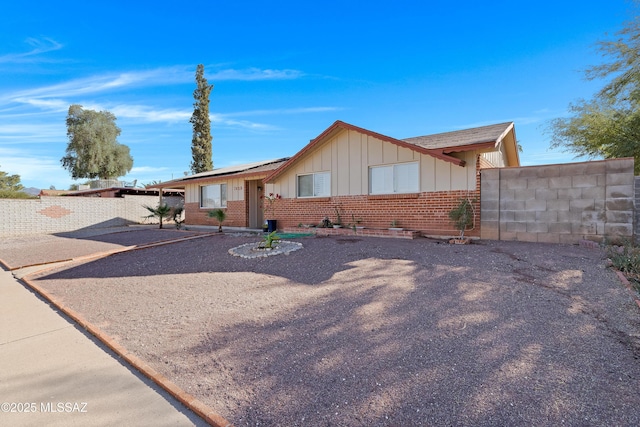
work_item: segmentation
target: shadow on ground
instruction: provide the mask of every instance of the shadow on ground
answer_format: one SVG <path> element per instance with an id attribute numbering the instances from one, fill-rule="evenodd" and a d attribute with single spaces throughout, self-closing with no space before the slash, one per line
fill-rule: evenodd
<path id="1" fill-rule="evenodd" d="M 237 425 L 251 424 L 272 425 L 634 425 L 640 424 L 640 396 L 635 388 L 640 377 L 640 326 L 636 306 L 605 265 L 601 251 L 572 246 L 494 242 L 458 247 L 423 239 L 412 241 L 346 238 L 301 238 L 305 249 L 286 255 L 250 260 L 229 256 L 227 250 L 252 239 L 219 235 L 115 255 L 39 276 L 36 281 L 171 379 Z"/>

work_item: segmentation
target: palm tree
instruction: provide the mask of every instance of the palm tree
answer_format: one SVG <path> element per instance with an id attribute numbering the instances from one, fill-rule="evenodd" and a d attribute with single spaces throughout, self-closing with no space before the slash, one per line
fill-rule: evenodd
<path id="1" fill-rule="evenodd" d="M 226 217 L 226 213 L 224 210 L 220 209 L 216 209 L 216 210 L 208 212 L 208 216 L 217 220 L 219 224 L 218 232 L 222 232 L 222 223 L 225 221 Z"/>
<path id="2" fill-rule="evenodd" d="M 163 227 L 163 219 L 169 219 L 172 215 L 172 210 L 166 202 L 164 205 L 159 205 L 155 208 L 148 206 L 143 206 L 151 213 L 145 218 L 152 218 L 156 217 L 159 218 L 159 228 L 162 229 Z"/>

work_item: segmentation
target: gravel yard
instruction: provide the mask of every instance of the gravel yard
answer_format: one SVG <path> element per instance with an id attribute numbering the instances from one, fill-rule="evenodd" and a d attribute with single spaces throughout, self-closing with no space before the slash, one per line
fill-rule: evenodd
<path id="1" fill-rule="evenodd" d="M 577 246 L 487 241 L 459 247 L 428 239 L 411 240 L 345 237 L 311 237 L 294 240 L 305 247 L 289 254 L 249 260 L 229 255 L 228 250 L 258 238 L 216 235 L 128 252 L 41 273 L 31 279 L 236 426 L 373 426 L 446 425 L 493 426 L 516 425 L 557 426 L 640 426 L 640 310 L 612 271 L 605 267 L 604 251 Z M 1 259 L 21 259 L 18 253 L 29 253 L 29 243 L 23 243 L 18 250 L 3 245 Z M 95 237 L 103 244 L 125 244 L 113 235 Z M 97 240 L 75 240 L 93 250 Z M 136 232 L 118 233 L 133 240 Z"/>

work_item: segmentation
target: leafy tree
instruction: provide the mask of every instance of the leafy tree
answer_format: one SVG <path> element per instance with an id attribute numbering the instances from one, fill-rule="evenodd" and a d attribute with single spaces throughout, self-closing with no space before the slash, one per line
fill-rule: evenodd
<path id="1" fill-rule="evenodd" d="M 8 175 L 5 171 L 0 171 L 0 198 L 31 198 L 30 195 L 22 191 L 24 188 L 20 181 L 20 176 L 15 174 L 13 175 Z"/>
<path id="2" fill-rule="evenodd" d="M 66 150 L 66 154 L 61 160 L 63 167 L 69 171 L 73 179 L 88 178 L 112 179 L 124 175 L 131 170 L 133 163 L 129 148 L 117 142 L 117 138 L 122 131 L 115 124 L 116 117 L 107 111 L 84 110 L 81 105 L 74 104 L 69 107 L 68 115 L 66 120 L 69 143 Z"/>
<path id="3" fill-rule="evenodd" d="M 640 21 L 636 20 L 626 24 L 617 34 L 618 39 L 599 42 L 598 49 L 604 56 L 610 58 L 610 62 L 592 67 L 586 70 L 586 78 L 590 80 L 610 78 L 603 88 L 590 100 L 580 100 L 569 107 L 572 116 L 566 118 L 558 118 L 551 121 L 548 130 L 551 135 L 551 148 L 561 148 L 566 151 L 575 153 L 579 157 L 585 156 L 589 158 L 600 158 L 635 157 L 635 173 L 640 175 Z"/>
<path id="4" fill-rule="evenodd" d="M 24 189 L 23 185 L 20 182 L 20 176 L 15 174 L 13 175 L 8 175 L 5 171 L 0 171 L 0 190 L 9 191 L 16 191 L 14 192 L 20 191 Z"/>
<path id="5" fill-rule="evenodd" d="M 190 120 L 193 128 L 192 147 L 192 155 L 191 170 L 194 174 L 211 170 L 213 169 L 212 152 L 212 138 L 210 130 L 209 103 L 209 96 L 214 85 L 209 85 L 204 75 L 204 65 L 198 64 L 196 72 L 196 81 L 197 87 L 193 93 L 194 99 L 194 110 Z"/>

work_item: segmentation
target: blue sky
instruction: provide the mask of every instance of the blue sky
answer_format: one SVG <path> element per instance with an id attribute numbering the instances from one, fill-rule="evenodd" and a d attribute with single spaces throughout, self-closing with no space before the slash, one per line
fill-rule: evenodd
<path id="1" fill-rule="evenodd" d="M 117 1 L 105 2 L 66 2 L 38 1 L 4 3 L 0 21 L 0 170 L 20 175 L 26 187 L 67 189 L 74 182 L 60 164 L 67 145 L 65 119 L 70 104 L 81 104 L 86 108 L 113 112 L 122 131 L 119 142 L 130 147 L 135 166 L 124 179 L 144 183 L 181 177 L 191 164 L 191 118 L 196 64 L 205 64 L 205 76 L 214 86 L 210 99 L 214 166 L 220 167 L 293 155 L 337 119 L 399 139 L 514 120 L 523 165 L 574 162 L 573 154 L 549 150 L 548 120 L 566 115 L 569 102 L 590 97 L 604 83 L 584 81 L 582 70 L 603 60 L 593 45 L 616 32 L 637 10 L 627 0 L 507 2 L 343 1 L 304 2 L 216 1 Z"/>

